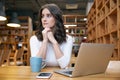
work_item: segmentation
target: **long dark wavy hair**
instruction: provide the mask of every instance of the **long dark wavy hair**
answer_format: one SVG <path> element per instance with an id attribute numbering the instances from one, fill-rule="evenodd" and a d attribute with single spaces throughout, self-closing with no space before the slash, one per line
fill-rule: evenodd
<path id="1" fill-rule="evenodd" d="M 40 10 L 39 11 L 38 18 L 39 16 L 39 24 L 36 31 L 35 35 L 37 36 L 38 40 L 42 41 L 43 39 L 43 37 L 42 32 L 44 28 L 43 28 L 41 20 L 42 16 L 42 13 L 43 9 L 47 8 L 53 16 L 55 20 L 55 24 L 53 28 L 52 27 L 53 31 L 52 29 L 53 33 L 53 34 L 57 42 L 60 44 L 66 41 L 66 35 L 65 28 L 63 23 L 62 12 L 58 6 L 54 4 L 47 4 L 43 6 L 42 6 Z"/>

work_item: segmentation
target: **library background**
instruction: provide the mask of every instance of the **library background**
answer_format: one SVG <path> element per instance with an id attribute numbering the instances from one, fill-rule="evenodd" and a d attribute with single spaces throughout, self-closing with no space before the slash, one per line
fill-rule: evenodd
<path id="1" fill-rule="evenodd" d="M 30 49 L 29 40 L 32 35 L 34 35 L 36 27 L 38 22 L 37 17 L 38 12 L 37 12 L 41 6 L 47 3 L 54 3 L 58 5 L 61 9 L 63 12 L 63 16 L 64 24 L 66 29 L 66 33 L 72 36 L 74 42 L 73 47 L 72 55 L 71 59 L 70 66 L 74 66 L 74 65 L 77 55 L 80 45 L 82 42 L 93 43 L 115 44 L 115 48 L 113 54 L 112 52 L 111 60 L 120 60 L 120 39 L 119 41 L 120 35 L 120 0 L 41 0 L 33 0 L 35 1 L 29 0 L 25 1 L 17 0 L 0 0 L 0 66 L 16 66 L 25 65 L 23 66 L 29 65 L 30 55 Z M 17 20 L 14 22 L 19 22 L 20 25 L 16 25 L 16 26 L 9 24 L 12 19 Z M 7 18 L 3 20 L 2 21 L 3 16 Z"/>

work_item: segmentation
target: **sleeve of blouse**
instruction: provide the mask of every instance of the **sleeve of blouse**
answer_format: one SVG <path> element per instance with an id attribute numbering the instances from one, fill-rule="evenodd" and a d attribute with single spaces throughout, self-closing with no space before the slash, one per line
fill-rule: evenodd
<path id="1" fill-rule="evenodd" d="M 30 39 L 30 45 L 31 57 L 36 57 L 37 53 L 38 53 L 40 44 L 36 36 L 32 36 Z M 38 44 L 39 44 L 39 45 L 38 46 Z"/>
<path id="2" fill-rule="evenodd" d="M 71 36 L 69 36 L 68 35 L 67 42 L 63 44 L 62 49 L 64 56 L 62 57 L 57 60 L 59 64 L 60 67 L 63 68 L 67 67 L 70 61 L 72 50 L 73 44 L 73 40 Z"/>

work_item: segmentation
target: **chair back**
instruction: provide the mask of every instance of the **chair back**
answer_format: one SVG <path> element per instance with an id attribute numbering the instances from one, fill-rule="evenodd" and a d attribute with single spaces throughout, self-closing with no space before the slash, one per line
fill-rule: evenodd
<path id="1" fill-rule="evenodd" d="M 17 54 L 16 55 L 16 59 L 23 57 L 23 47 L 21 47 L 20 49 L 19 47 Z"/>
<path id="2" fill-rule="evenodd" d="M 1 52 L 1 58 L 0 62 L 2 62 L 0 64 L 2 65 L 5 61 L 8 62 L 9 56 L 11 52 L 11 48 L 10 50 L 9 45 L 5 44 L 7 45 L 4 45 L 4 48 Z"/>

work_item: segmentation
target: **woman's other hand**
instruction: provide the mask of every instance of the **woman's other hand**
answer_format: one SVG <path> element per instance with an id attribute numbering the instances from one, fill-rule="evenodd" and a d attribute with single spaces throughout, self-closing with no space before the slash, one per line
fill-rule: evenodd
<path id="1" fill-rule="evenodd" d="M 48 35 L 47 34 L 50 30 L 50 28 L 45 28 L 42 32 L 43 37 L 43 41 L 48 41 Z"/>
<path id="2" fill-rule="evenodd" d="M 56 41 L 52 32 L 53 31 L 49 31 L 47 35 L 50 42 L 53 44 L 57 43 L 57 41 Z"/>

